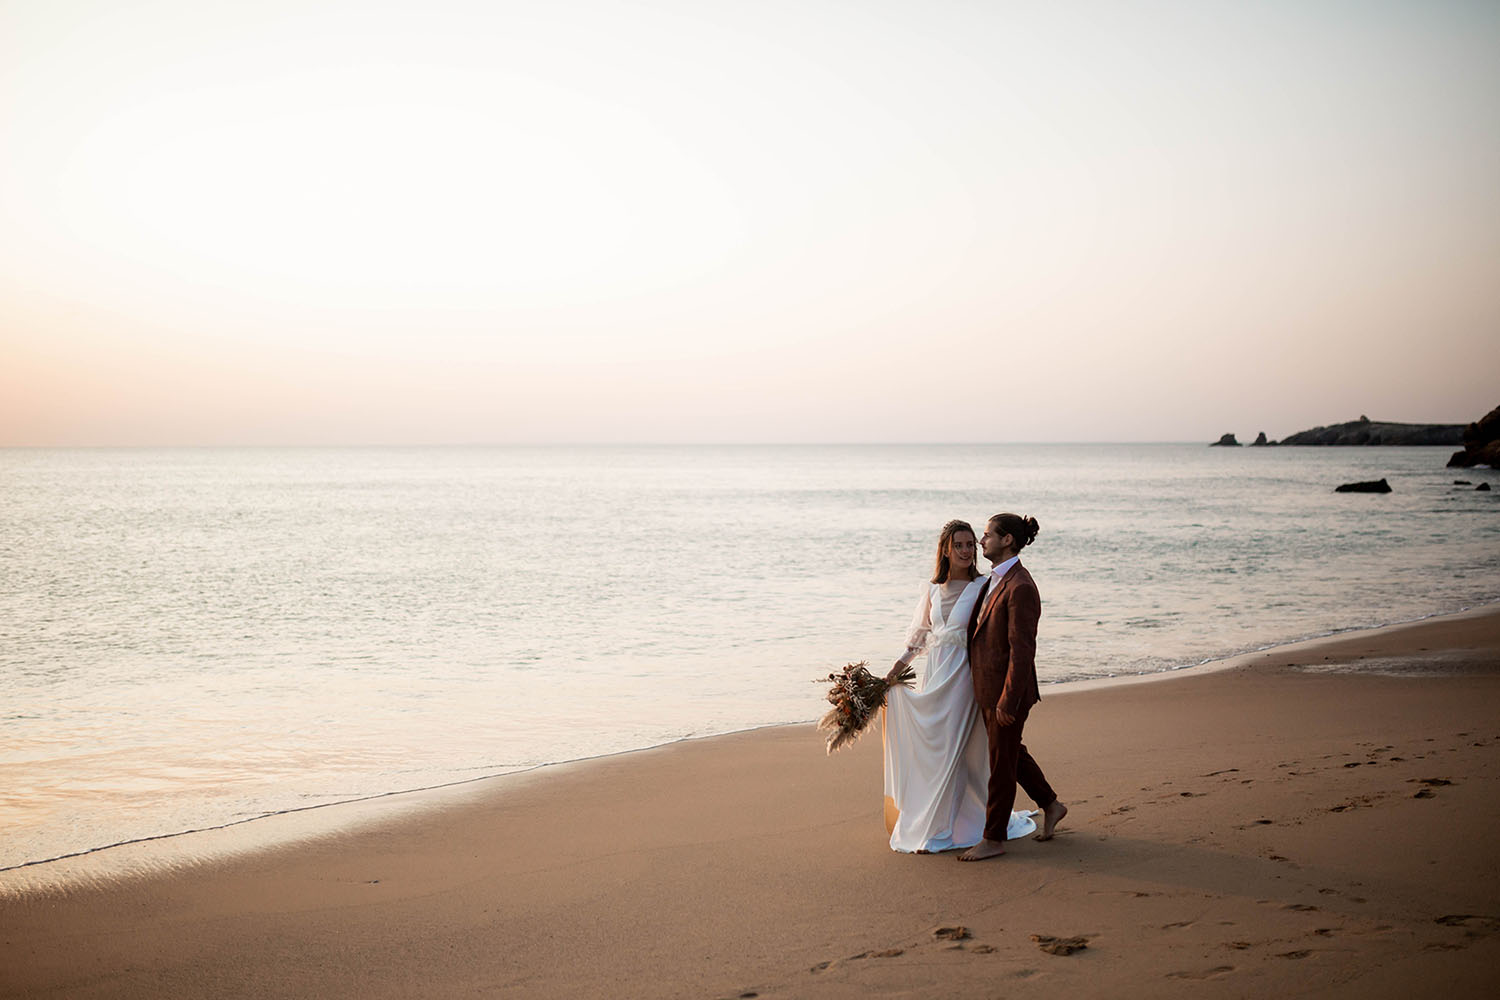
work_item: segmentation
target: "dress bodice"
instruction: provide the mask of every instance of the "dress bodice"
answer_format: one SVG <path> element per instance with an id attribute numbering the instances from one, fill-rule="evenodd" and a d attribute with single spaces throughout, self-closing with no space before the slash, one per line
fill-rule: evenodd
<path id="1" fill-rule="evenodd" d="M 943 606 L 944 588 L 942 584 L 931 584 L 929 611 L 930 631 L 927 644 L 929 648 L 935 646 L 965 645 L 967 641 L 967 628 L 982 581 L 971 581 L 963 589 L 946 612 Z"/>

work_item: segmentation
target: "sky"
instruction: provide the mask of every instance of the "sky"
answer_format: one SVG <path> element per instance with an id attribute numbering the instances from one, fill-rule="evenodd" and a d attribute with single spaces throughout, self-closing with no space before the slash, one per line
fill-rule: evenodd
<path id="1" fill-rule="evenodd" d="M 1430 0 L 1013 3 L 970 0 L 548 0 L 296 0 L 0 0 L 0 446 L 560 443 L 565 442 L 1003 442 L 1244 440 L 1357 418 L 1467 423 L 1500 403 L 1494 380 L 1500 318 L 1500 3 Z"/>

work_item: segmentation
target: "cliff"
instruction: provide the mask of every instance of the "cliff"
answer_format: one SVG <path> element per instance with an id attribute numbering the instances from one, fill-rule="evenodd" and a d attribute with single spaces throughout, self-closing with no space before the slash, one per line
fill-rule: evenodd
<path id="1" fill-rule="evenodd" d="M 1449 459 L 1448 466 L 1466 468 L 1482 465 L 1500 469 L 1500 406 L 1497 407 L 1465 429 L 1462 436 L 1464 450 L 1456 453 Z"/>

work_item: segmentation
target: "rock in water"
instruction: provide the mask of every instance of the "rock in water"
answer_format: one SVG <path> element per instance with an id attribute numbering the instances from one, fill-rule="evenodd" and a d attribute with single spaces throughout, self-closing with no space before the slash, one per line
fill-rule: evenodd
<path id="1" fill-rule="evenodd" d="M 1483 482 L 1476 486 L 1475 489 L 1477 491 L 1490 491 L 1491 489 L 1489 482 Z"/>
<path id="2" fill-rule="evenodd" d="M 1240 444 L 1233 433 L 1225 433 L 1218 441 L 1211 444 L 1210 446 L 1240 447 Z"/>
<path id="3" fill-rule="evenodd" d="M 1267 446 L 1271 444 L 1264 431 L 1258 433 L 1256 440 L 1252 443 L 1251 447 L 1260 446 Z"/>
<path id="4" fill-rule="evenodd" d="M 1335 492 L 1380 493 L 1388 493 L 1393 492 L 1386 478 L 1375 481 L 1358 482 L 1344 484 L 1335 488 Z"/>

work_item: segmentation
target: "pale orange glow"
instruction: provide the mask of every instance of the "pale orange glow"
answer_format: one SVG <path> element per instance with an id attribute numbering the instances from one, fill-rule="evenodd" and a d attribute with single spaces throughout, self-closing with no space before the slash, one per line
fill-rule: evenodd
<path id="1" fill-rule="evenodd" d="M 0 8 L 0 445 L 582 441 L 1182 440 L 1265 430 L 1273 436 L 1367 412 L 1386 419 L 1469 420 L 1495 405 L 1486 357 L 1500 321 L 1492 274 L 1500 248 L 1500 14 L 1489 6 L 1439 2 L 1410 9 L 1106 4 L 1052 11 L 1021 5 L 596 3 L 314 2 L 224 7 L 171 0 L 134 6 L 64 0 Z"/>

